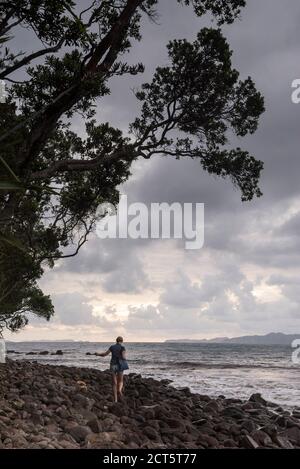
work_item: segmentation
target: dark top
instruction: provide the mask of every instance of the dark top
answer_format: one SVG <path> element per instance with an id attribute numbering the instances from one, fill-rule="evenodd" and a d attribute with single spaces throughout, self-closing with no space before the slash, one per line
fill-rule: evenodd
<path id="1" fill-rule="evenodd" d="M 111 345 L 109 349 L 111 353 L 111 364 L 115 365 L 118 364 L 119 364 L 119 359 L 122 359 L 122 352 L 126 350 L 124 346 L 120 344 L 116 343 L 117 344 Z"/>

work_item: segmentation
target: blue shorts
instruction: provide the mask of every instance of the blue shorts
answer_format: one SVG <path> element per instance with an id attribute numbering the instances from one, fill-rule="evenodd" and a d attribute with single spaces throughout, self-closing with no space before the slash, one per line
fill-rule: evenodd
<path id="1" fill-rule="evenodd" d="M 120 365 L 118 364 L 110 364 L 110 371 L 112 371 L 114 373 L 122 373 L 124 372 L 120 369 Z"/>

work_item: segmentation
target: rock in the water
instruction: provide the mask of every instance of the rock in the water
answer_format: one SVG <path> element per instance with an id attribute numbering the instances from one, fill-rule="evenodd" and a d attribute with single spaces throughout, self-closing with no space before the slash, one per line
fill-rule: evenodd
<path id="1" fill-rule="evenodd" d="M 250 402 L 254 402 L 262 405 L 265 406 L 267 405 L 267 401 L 262 397 L 260 393 L 255 393 L 251 395 L 249 399 Z"/>

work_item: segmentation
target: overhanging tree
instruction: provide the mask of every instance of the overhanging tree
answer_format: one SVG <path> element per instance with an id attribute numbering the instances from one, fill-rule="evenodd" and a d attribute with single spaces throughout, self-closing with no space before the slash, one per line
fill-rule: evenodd
<path id="1" fill-rule="evenodd" d="M 139 158 L 148 158 L 156 154 L 178 158 L 187 157 L 198 159 L 204 169 L 210 173 L 229 178 L 241 191 L 243 201 L 261 195 L 258 183 L 263 164 L 241 148 L 228 149 L 228 132 L 241 137 L 256 130 L 259 118 L 264 109 L 263 99 L 250 77 L 242 81 L 231 63 L 231 51 L 220 29 L 204 28 L 199 32 L 195 41 L 175 40 L 168 44 L 169 64 L 157 68 L 151 83 L 144 84 L 133 98 L 141 102 L 141 113 L 129 126 L 130 138 L 108 123 L 97 123 L 95 119 L 95 104 L 110 93 L 109 85 L 112 77 L 122 78 L 125 74 L 135 75 L 143 72 L 143 64 L 129 65 L 123 56 L 130 51 L 132 40 L 141 40 L 140 23 L 143 15 L 155 18 L 159 0 L 95 0 L 81 12 L 73 0 L 15 0 L 4 2 L 0 0 L 0 78 L 7 82 L 7 100 L 0 107 L 0 326 L 15 330 L 27 323 L 27 312 L 33 312 L 48 319 L 54 311 L 50 299 L 41 292 L 36 283 L 46 265 L 52 267 L 56 259 L 75 255 L 85 242 L 95 223 L 97 206 L 104 201 L 118 203 L 117 186 L 129 177 L 131 163 Z M 238 16 L 246 0 L 175 0 L 180 6 L 191 6 L 199 17 L 209 12 L 215 17 L 219 27 L 225 22 L 230 23 Z M 37 49 L 29 52 L 12 51 L 10 44 L 15 28 L 28 28 L 39 40 Z M 85 124 L 86 138 L 76 134 L 72 128 L 72 117 L 79 113 Z"/>

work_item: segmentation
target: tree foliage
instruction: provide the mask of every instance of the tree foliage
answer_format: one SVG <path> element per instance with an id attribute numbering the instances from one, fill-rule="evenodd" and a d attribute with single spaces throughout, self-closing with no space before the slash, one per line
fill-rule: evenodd
<path id="1" fill-rule="evenodd" d="M 228 135 L 233 134 L 242 137 L 256 130 L 259 118 L 264 109 L 263 99 L 250 78 L 240 81 L 239 74 L 232 66 L 230 48 L 220 29 L 204 28 L 199 32 L 195 41 L 175 40 L 168 43 L 169 63 L 157 69 L 150 83 L 145 83 L 132 99 L 140 100 L 141 112 L 128 126 L 129 137 L 109 124 L 95 121 L 95 106 L 101 98 L 110 94 L 110 81 L 114 76 L 121 80 L 125 74 L 134 75 L 144 72 L 144 64 L 130 64 L 125 60 L 133 41 L 141 40 L 141 20 L 144 15 L 155 19 L 159 0 L 93 0 L 82 12 L 73 0 L 12 0 L 6 2 L 0 1 L 0 79 L 7 81 L 7 101 L 0 106 L 0 324 L 15 330 L 26 323 L 26 314 L 31 311 L 48 319 L 54 311 L 49 298 L 43 294 L 36 284 L 46 266 L 52 267 L 56 259 L 75 255 L 87 239 L 95 224 L 97 206 L 104 201 L 118 203 L 118 186 L 129 177 L 132 162 L 139 158 L 149 158 L 154 154 L 198 159 L 204 170 L 222 177 L 228 177 L 241 191 L 243 201 L 262 195 L 258 185 L 262 164 L 246 151 L 229 147 Z M 198 17 L 210 12 L 219 25 L 233 22 L 245 5 L 245 0 L 177 0 L 178 6 L 192 7 Z M 25 28 L 39 39 L 32 42 L 38 46 L 34 51 L 14 51 L 13 34 L 19 28 Z M 85 129 L 85 137 L 73 131 L 72 120 L 75 114 L 81 116 Z"/>

